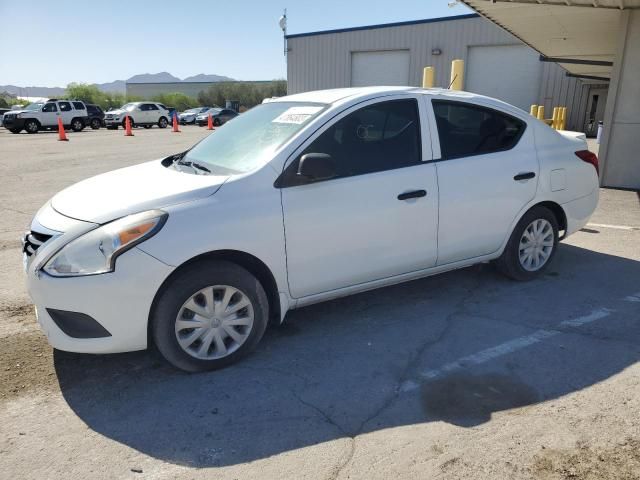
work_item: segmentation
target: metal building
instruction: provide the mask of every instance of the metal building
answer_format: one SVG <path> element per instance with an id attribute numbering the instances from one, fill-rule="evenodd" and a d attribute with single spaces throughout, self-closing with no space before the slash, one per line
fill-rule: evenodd
<path id="1" fill-rule="evenodd" d="M 603 118 L 607 86 L 606 82 L 567 76 L 567 71 L 555 63 L 546 61 L 539 53 L 505 30 L 477 14 L 457 16 L 290 35 L 286 36 L 288 53 L 287 76 L 289 93 L 331 88 L 371 85 L 421 85 L 423 66 L 434 66 L 436 74 L 435 85 L 446 88 L 450 80 L 451 60 L 465 59 L 464 89 L 498 98 L 528 111 L 531 104 L 544 105 L 549 114 L 554 106 L 567 106 L 567 128 L 595 134 L 598 120 Z"/>

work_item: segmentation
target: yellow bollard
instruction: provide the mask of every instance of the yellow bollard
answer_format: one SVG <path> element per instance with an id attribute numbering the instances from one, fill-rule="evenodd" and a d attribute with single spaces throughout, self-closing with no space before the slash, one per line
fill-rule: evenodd
<path id="1" fill-rule="evenodd" d="M 453 90 L 463 90 L 464 66 L 464 61 L 460 59 L 456 59 L 452 61 L 451 70 L 451 77 L 449 89 Z"/>
<path id="2" fill-rule="evenodd" d="M 565 130 L 566 128 L 566 119 L 567 107 L 561 107 L 561 113 L 560 111 L 561 116 L 560 123 L 560 130 Z"/>
<path id="3" fill-rule="evenodd" d="M 559 113 L 560 107 L 554 107 L 553 110 L 552 117 L 552 121 L 551 125 L 554 129 L 558 130 L 560 125 L 559 122 Z"/>
<path id="4" fill-rule="evenodd" d="M 544 112 L 545 108 L 544 105 L 540 105 L 538 108 L 537 113 L 537 119 L 542 120 L 544 120 Z"/>
<path id="5" fill-rule="evenodd" d="M 433 88 L 434 86 L 434 75 L 435 71 L 433 67 L 429 66 L 425 67 L 424 66 L 423 73 L 422 87 L 425 88 Z"/>
<path id="6" fill-rule="evenodd" d="M 534 116 L 532 117 L 537 117 L 538 107 L 538 105 L 534 105 L 536 104 L 532 105 L 531 104 L 530 111 L 530 115 Z"/>

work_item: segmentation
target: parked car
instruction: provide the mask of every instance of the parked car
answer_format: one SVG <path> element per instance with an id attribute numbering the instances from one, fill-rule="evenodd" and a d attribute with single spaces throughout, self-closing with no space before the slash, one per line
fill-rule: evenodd
<path id="1" fill-rule="evenodd" d="M 165 107 L 164 105 L 160 104 L 165 110 L 167 110 L 170 125 L 171 124 L 173 123 L 173 118 L 179 115 L 179 113 L 176 108 L 172 107 Z"/>
<path id="2" fill-rule="evenodd" d="M 125 127 L 126 116 L 129 116 L 132 127 L 139 126 L 150 128 L 155 124 L 160 128 L 166 128 L 169 122 L 169 114 L 167 108 L 160 104 L 152 102 L 132 102 L 126 104 L 120 108 L 115 110 L 111 110 L 105 113 L 104 122 L 108 129 L 116 129 L 120 126 Z"/>
<path id="3" fill-rule="evenodd" d="M 222 111 L 222 109 L 217 107 L 209 107 L 206 111 L 202 112 L 197 115 L 195 120 L 197 125 L 203 126 L 208 124 L 208 118 L 210 114 L 213 120 L 214 116 Z"/>
<path id="4" fill-rule="evenodd" d="M 213 126 L 220 126 L 231 120 L 240 114 L 234 110 L 225 108 L 219 112 L 214 115 L 212 115 L 213 119 Z"/>
<path id="5" fill-rule="evenodd" d="M 0 108 L 0 124 L 2 124 L 3 117 L 5 113 L 11 111 L 11 109 L 9 108 Z"/>
<path id="6" fill-rule="evenodd" d="M 190 109 L 184 111 L 184 112 L 180 113 L 178 117 L 180 124 L 184 125 L 189 124 L 195 124 L 197 115 L 204 112 L 208 111 L 210 107 L 197 107 Z"/>
<path id="7" fill-rule="evenodd" d="M 13 133 L 19 133 L 24 129 L 28 133 L 33 134 L 45 129 L 57 129 L 58 125 L 58 118 L 61 118 L 64 126 L 78 132 L 84 128 L 88 121 L 87 111 L 84 102 L 75 100 L 63 100 L 51 99 L 44 102 L 36 102 L 31 104 L 20 110 L 12 110 L 4 114 L 2 122 L 3 126 Z"/>
<path id="8" fill-rule="evenodd" d="M 556 131 L 519 109 L 502 102 L 466 92 L 402 87 L 371 87 L 300 93 L 257 106 L 183 153 L 90 178 L 58 193 L 38 211 L 23 242 L 28 288 L 41 325 L 54 348 L 76 352 L 105 353 L 145 349 L 150 339 L 171 364 L 191 372 L 230 365 L 255 347 L 270 322 L 281 322 L 288 310 L 326 300 L 489 261 L 514 280 L 539 278 L 555 256 L 559 240 L 583 228 L 598 203 L 598 159 L 574 133 Z"/>
<path id="9" fill-rule="evenodd" d="M 104 120 L 105 114 L 100 106 L 92 104 L 86 104 L 88 117 L 88 125 L 93 129 L 98 129 L 102 126 L 104 126 Z"/>

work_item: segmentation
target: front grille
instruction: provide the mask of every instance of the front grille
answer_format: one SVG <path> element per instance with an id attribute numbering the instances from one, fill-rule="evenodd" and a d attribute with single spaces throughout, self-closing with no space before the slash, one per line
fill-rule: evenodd
<path id="1" fill-rule="evenodd" d="M 29 257 L 36 253 L 37 249 L 53 236 L 33 231 L 29 231 L 24 238 L 23 252 Z"/>

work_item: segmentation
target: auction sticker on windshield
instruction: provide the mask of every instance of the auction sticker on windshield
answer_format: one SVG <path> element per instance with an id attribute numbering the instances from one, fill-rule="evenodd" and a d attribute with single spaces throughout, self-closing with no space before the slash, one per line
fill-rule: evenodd
<path id="1" fill-rule="evenodd" d="M 281 114 L 272 121 L 274 123 L 300 124 L 302 123 L 322 109 L 324 107 L 316 106 L 296 106 L 288 109 Z"/>

